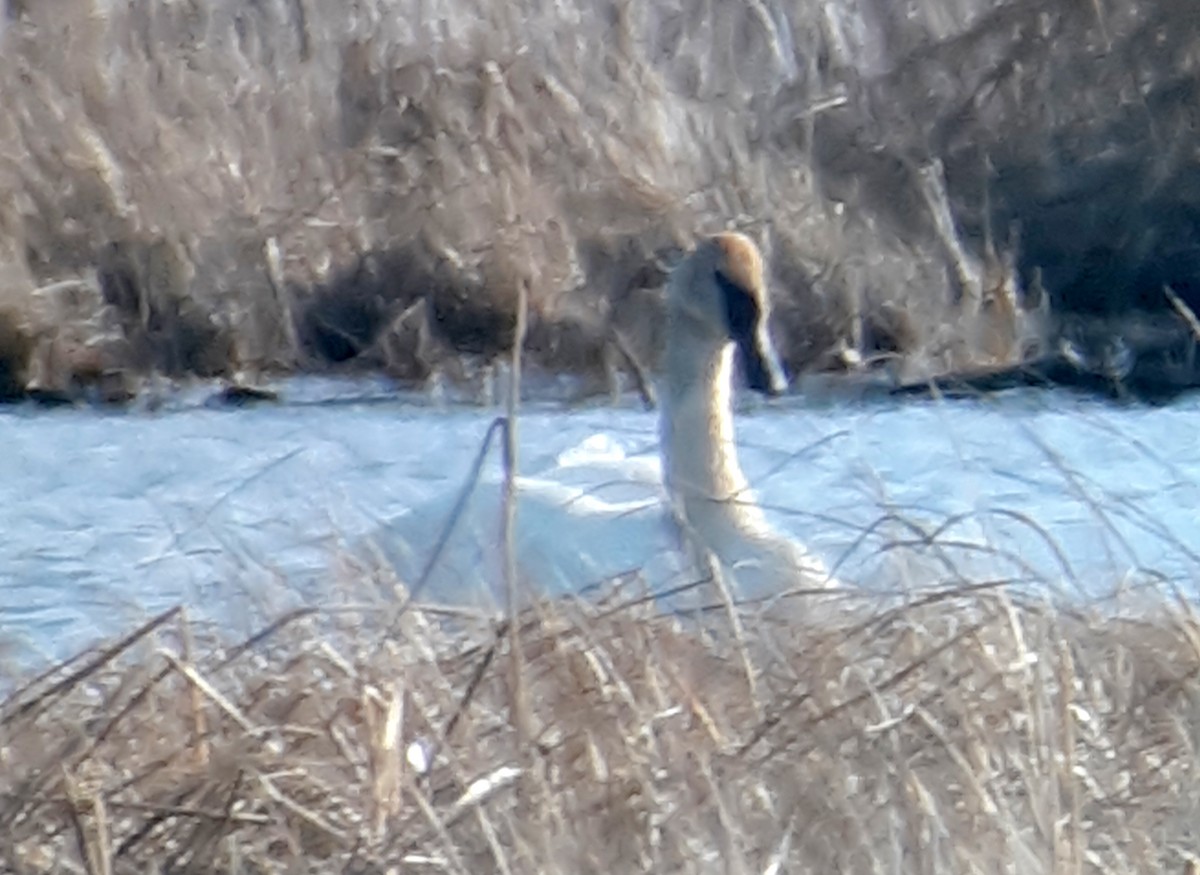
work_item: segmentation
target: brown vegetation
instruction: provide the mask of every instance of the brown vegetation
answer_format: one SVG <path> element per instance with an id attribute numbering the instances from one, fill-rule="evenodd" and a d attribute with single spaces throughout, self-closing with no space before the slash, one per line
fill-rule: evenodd
<path id="1" fill-rule="evenodd" d="M 0 708 L 0 868 L 7 872 L 545 872 L 1187 872 L 1200 865 L 1195 774 L 1200 630 L 1191 614 L 1174 611 L 1124 620 L 1017 605 L 1002 595 L 963 591 L 917 599 L 893 609 L 836 608 L 818 626 L 779 611 L 745 617 L 750 673 L 729 642 L 643 608 L 544 603 L 522 615 L 523 672 L 532 708 L 524 740 L 512 713 L 509 636 L 460 619 L 452 632 L 432 614 L 415 611 L 368 635 L 357 616 L 295 614 L 237 647 L 189 639 L 172 611 L 110 648 L 87 653 L 20 687 Z"/>
<path id="2" fill-rule="evenodd" d="M 322 367 L 345 360 L 415 380 L 457 353 L 486 357 L 510 341 L 514 288 L 527 283 L 534 311 L 532 365 L 591 369 L 610 361 L 613 325 L 639 326 L 623 333 L 638 356 L 653 362 L 653 288 L 673 253 L 697 233 L 737 224 L 764 244 L 783 304 L 781 347 L 792 369 L 838 367 L 896 352 L 917 371 L 1016 358 L 1046 327 L 1018 306 L 1037 269 L 1054 304 L 1084 311 L 1162 305 L 1157 292 L 1167 283 L 1194 306 L 1197 199 L 1188 173 L 1198 25 L 1184 0 L 1050 4 L 1037 0 L 935 0 L 918 6 L 797 0 L 742 4 L 593 2 L 507 5 L 457 0 L 433 14 L 425 4 L 378 1 L 350 8 L 299 0 L 251 6 L 224 0 L 174 4 L 67 0 L 53 4 L 9 4 L 0 35 L 0 191 L 0 306 L 17 317 L 0 357 L 19 365 L 27 338 L 41 346 L 63 331 L 103 347 L 106 369 L 206 374 Z M 81 282 L 96 291 L 91 309 L 49 314 L 39 305 L 40 289 Z M 71 389 L 73 357 L 61 357 L 50 388 Z M 995 302 L 996 271 L 1007 273 L 1013 302 Z"/>

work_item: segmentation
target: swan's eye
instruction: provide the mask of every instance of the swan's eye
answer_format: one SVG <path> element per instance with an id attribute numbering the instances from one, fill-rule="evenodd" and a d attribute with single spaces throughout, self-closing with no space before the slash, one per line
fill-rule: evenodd
<path id="1" fill-rule="evenodd" d="M 719 271 L 716 273 L 717 283 L 722 293 L 730 336 L 735 339 L 750 337 L 755 331 L 760 315 L 758 300 L 741 286 L 731 281 Z"/>

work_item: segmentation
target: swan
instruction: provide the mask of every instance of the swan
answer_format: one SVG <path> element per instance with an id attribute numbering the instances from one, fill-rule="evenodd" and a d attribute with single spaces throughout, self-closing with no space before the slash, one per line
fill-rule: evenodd
<path id="1" fill-rule="evenodd" d="M 780 395 L 788 385 L 768 330 L 770 303 L 758 247 L 743 233 L 725 232 L 700 240 L 668 276 L 664 368 L 660 378 L 659 465 L 631 458 L 601 436 L 557 458 L 549 471 L 518 477 L 517 559 L 520 576 L 538 592 L 573 592 L 624 574 L 635 573 L 656 593 L 703 578 L 714 558 L 735 595 L 754 599 L 795 587 L 818 588 L 833 582 L 822 561 L 770 526 L 739 464 L 734 432 L 732 400 L 735 359 L 750 390 L 769 396 Z M 478 486 L 425 580 L 422 600 L 499 603 L 501 488 L 498 476 Z M 458 498 L 453 495 L 395 518 L 374 542 L 378 557 L 408 586 L 418 581 Z"/>
<path id="2" fill-rule="evenodd" d="M 734 580 L 742 595 L 757 595 L 797 585 L 808 589 L 832 584 L 828 570 L 820 560 L 769 524 L 739 464 L 734 432 L 731 395 L 734 359 L 738 358 L 749 389 L 768 396 L 780 396 L 788 384 L 769 332 L 770 302 L 760 252 L 751 239 L 741 233 L 725 232 L 703 240 L 669 277 L 667 289 L 667 334 L 659 426 L 665 486 L 680 524 L 691 534 L 692 548 L 710 551 Z"/>

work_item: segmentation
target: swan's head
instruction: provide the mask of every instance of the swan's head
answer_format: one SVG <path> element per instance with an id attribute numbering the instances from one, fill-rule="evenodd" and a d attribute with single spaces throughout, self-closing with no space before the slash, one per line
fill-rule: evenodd
<path id="1" fill-rule="evenodd" d="M 787 381 L 768 330 L 770 307 L 759 250 L 751 239 L 740 233 L 724 232 L 705 239 L 673 272 L 668 293 L 668 307 L 676 317 L 685 320 L 694 331 L 720 345 L 731 342 L 735 345 L 743 373 L 750 389 L 769 395 L 779 395 L 786 389 Z"/>

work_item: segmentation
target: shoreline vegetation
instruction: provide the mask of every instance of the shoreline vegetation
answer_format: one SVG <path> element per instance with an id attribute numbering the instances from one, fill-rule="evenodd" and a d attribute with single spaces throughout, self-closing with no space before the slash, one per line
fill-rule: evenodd
<path id="1" fill-rule="evenodd" d="M 950 0 L 907 6 L 815 0 L 717 5 L 700 2 L 528 4 L 369 2 L 350 9 L 297 0 L 246 6 L 229 0 L 30 3 L 8 0 L 0 17 L 0 191 L 0 399 L 127 403 L 153 378 L 224 378 L 241 387 L 294 372 L 378 372 L 415 386 L 438 374 L 465 385 L 511 345 L 521 290 L 531 303 L 525 351 L 530 369 L 576 376 L 606 392 L 621 373 L 655 368 L 664 273 L 695 236 L 735 225 L 763 246 L 776 296 L 778 343 L 790 372 L 886 370 L 896 385 L 918 385 L 932 376 L 986 388 L 996 371 L 1012 380 L 1063 381 L 1110 394 L 1168 398 L 1198 383 L 1193 332 L 1171 299 L 1197 310 L 1200 237 L 1190 151 L 1200 27 L 1186 0 L 1068 4 Z"/>
<path id="2" fill-rule="evenodd" d="M 541 602 L 519 614 L 520 633 L 460 616 L 448 635 L 445 617 L 414 607 L 381 634 L 362 635 L 363 621 L 380 610 L 295 611 L 237 645 L 214 638 L 174 608 L 109 646 L 90 651 L 26 682 L 0 705 L 0 869 L 6 872 L 572 872 L 1196 872 L 1200 866 L 1196 788 L 1200 626 L 1186 605 L 1124 618 L 1019 603 L 997 591 L 964 587 L 882 607 L 835 601 L 822 622 L 806 622 L 818 601 L 743 615 L 738 642 L 635 603 Z M 513 653 L 519 653 L 526 714 L 515 716 Z"/>

